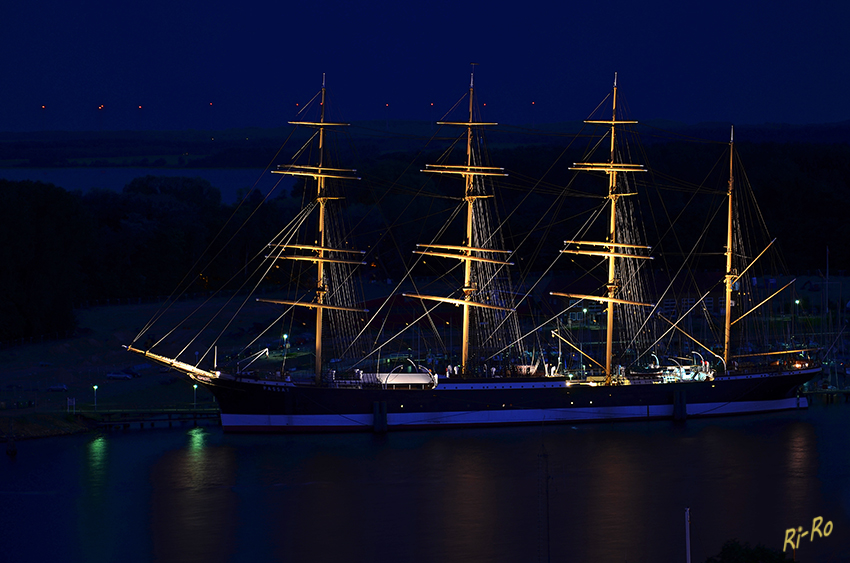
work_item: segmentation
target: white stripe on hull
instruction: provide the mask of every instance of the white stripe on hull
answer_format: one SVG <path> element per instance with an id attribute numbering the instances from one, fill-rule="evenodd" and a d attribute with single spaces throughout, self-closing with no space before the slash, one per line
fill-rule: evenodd
<path id="1" fill-rule="evenodd" d="M 373 415 L 265 415 L 229 414 L 221 413 L 222 428 L 236 430 L 245 429 L 256 429 L 261 430 L 265 428 L 271 430 L 277 428 L 284 430 L 289 427 L 295 430 L 306 428 L 313 428 L 317 430 L 331 430 L 362 427 L 369 429 L 373 427 Z"/>
<path id="2" fill-rule="evenodd" d="M 552 409 L 515 409 L 480 411 L 466 411 L 423 413 L 387 413 L 387 425 L 388 429 L 490 426 L 552 423 L 673 418 L 673 405 L 648 406 L 600 407 Z M 351 415 L 269 415 L 221 414 L 222 428 L 233 431 L 278 432 L 310 430 L 314 431 L 371 430 L 374 426 L 374 418 L 372 414 Z M 801 397 L 766 401 L 687 404 L 687 415 L 695 417 L 766 412 L 808 407 L 807 398 Z"/>
<path id="3" fill-rule="evenodd" d="M 803 397 L 794 397 L 770 401 L 733 402 L 727 403 L 687 404 L 687 416 L 707 416 L 733 414 L 753 413 L 786 410 L 798 408 L 808 408 L 808 403 L 807 398 Z"/>

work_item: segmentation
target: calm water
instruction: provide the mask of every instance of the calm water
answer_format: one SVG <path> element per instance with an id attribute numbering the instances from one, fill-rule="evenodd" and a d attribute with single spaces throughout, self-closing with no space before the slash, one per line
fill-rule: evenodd
<path id="1" fill-rule="evenodd" d="M 19 442 L 17 458 L 0 458 L 0 561 L 206 561 L 394 561 L 439 562 L 503 561 L 662 562 L 685 561 L 685 507 L 691 507 L 691 560 L 701 563 L 731 537 L 781 550 L 786 529 L 802 525 L 809 529 L 815 516 L 832 523 L 830 536 L 801 540 L 798 561 L 850 561 L 850 405 L 833 404 L 787 413 L 675 424 L 663 422 L 360 435 L 259 436 L 225 435 L 217 428 L 134 431 Z"/>
<path id="2" fill-rule="evenodd" d="M 185 169 L 163 168 L 107 167 L 76 167 L 74 168 L 0 168 L 0 178 L 12 181 L 28 180 L 54 184 L 67 190 L 84 192 L 96 188 L 121 192 L 126 184 L 136 178 L 151 175 L 156 176 L 199 177 L 207 180 L 221 191 L 223 203 L 234 204 L 248 188 L 257 189 L 266 195 L 282 177 L 257 169 Z M 288 192 L 293 182 L 288 177 L 278 189 Z"/>

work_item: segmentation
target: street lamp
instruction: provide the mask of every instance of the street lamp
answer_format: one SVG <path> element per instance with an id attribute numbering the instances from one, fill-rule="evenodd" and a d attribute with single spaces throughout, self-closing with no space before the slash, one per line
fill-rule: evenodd
<path id="1" fill-rule="evenodd" d="M 446 324 L 448 325 L 449 339 L 450 340 L 448 358 L 450 365 L 453 359 L 453 334 L 451 322 L 451 318 L 450 317 Z"/>
<path id="2" fill-rule="evenodd" d="M 193 384 L 193 389 L 194 397 L 193 401 L 194 403 L 193 408 L 196 408 L 197 404 L 197 389 L 198 385 L 197 384 Z"/>
<path id="3" fill-rule="evenodd" d="M 283 339 L 283 348 L 284 348 L 282 364 L 281 369 L 280 373 L 282 377 L 285 372 L 286 365 L 286 361 L 288 354 L 288 350 L 290 345 L 288 343 L 288 333 L 284 333 L 282 337 Z"/>
<path id="4" fill-rule="evenodd" d="M 579 347 L 580 354 L 579 359 L 580 366 L 581 370 L 581 375 L 583 379 L 585 376 L 585 369 L 583 352 L 583 348 L 586 322 L 587 308 L 582 308 L 582 316 L 581 333 Z"/>
<path id="5" fill-rule="evenodd" d="M 97 392 L 98 386 L 96 385 L 93 386 L 94 396 L 94 409 L 96 412 L 97 408 Z"/>
<path id="6" fill-rule="evenodd" d="M 791 334 L 792 341 L 796 334 L 796 322 L 797 308 L 800 304 L 800 300 L 796 299 L 794 303 L 795 303 L 793 316 L 792 321 L 792 336 Z"/>

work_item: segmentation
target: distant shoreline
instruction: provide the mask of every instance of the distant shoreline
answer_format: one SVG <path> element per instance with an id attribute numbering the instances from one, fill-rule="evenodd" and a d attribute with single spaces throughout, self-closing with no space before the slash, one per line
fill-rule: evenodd
<path id="1" fill-rule="evenodd" d="M 75 166 L 54 168 L 12 167 L 0 168 L 0 179 L 12 181 L 28 181 L 48 183 L 62 188 L 69 192 L 79 191 L 83 193 L 93 189 L 102 189 L 119 192 L 133 179 L 146 176 L 157 176 L 201 178 L 206 180 L 221 192 L 223 204 L 233 204 L 239 201 L 241 194 L 250 189 L 257 189 L 266 195 L 279 179 L 261 169 L 253 168 L 200 168 L 158 167 L 153 168 L 139 167 L 97 167 Z M 288 186 L 277 186 L 277 190 L 290 190 Z"/>
<path id="2" fill-rule="evenodd" d="M 18 410 L 10 410 L 0 411 L 0 443 L 12 444 L 18 441 L 111 431 L 117 428 L 122 430 L 147 429 L 159 429 L 185 426 L 191 424 L 218 425 L 218 420 L 210 417 L 210 407 L 206 406 L 197 410 L 205 417 L 192 421 L 185 417 L 168 420 L 164 414 L 161 420 L 152 420 L 148 422 L 129 422 L 116 418 L 114 423 L 104 421 L 101 413 L 89 412 L 26 412 L 20 415 Z"/>

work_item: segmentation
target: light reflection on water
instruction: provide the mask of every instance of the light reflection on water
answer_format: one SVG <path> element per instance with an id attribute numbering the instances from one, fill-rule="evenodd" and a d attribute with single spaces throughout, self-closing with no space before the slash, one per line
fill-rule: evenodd
<path id="1" fill-rule="evenodd" d="M 111 525 L 115 518 L 110 512 L 110 495 L 109 440 L 103 436 L 98 436 L 91 439 L 85 446 L 85 462 L 83 463 L 80 483 L 83 494 L 79 496 L 77 521 L 78 534 L 87 551 L 93 555 L 95 560 L 105 560 L 112 551 L 115 540 L 113 536 L 114 530 Z"/>
<path id="2" fill-rule="evenodd" d="M 225 435 L 217 428 L 131 432 L 20 443 L 17 460 L 2 463 L 0 533 L 28 538 L 37 523 L 53 532 L 53 544 L 12 542 L 7 549 L 15 561 L 353 561 L 540 561 L 682 561 L 685 548 L 684 509 L 690 506 L 692 561 L 704 561 L 731 538 L 780 550 L 785 528 L 809 524 L 816 515 L 833 522 L 834 535 L 800 547 L 799 560 L 850 560 L 850 443 L 845 430 L 850 419 L 850 405 L 833 405 L 800 412 L 674 424 L 666 422 L 485 430 L 349 435 L 275 436 Z"/>
<path id="3" fill-rule="evenodd" d="M 207 430 L 198 426 L 187 433 L 185 446 L 165 453 L 151 468 L 151 529 L 152 551 L 155 559 L 179 561 L 208 561 L 225 560 L 234 553 L 235 515 L 237 498 L 233 490 L 236 479 L 235 451 L 227 447 L 210 447 L 206 446 Z"/>

